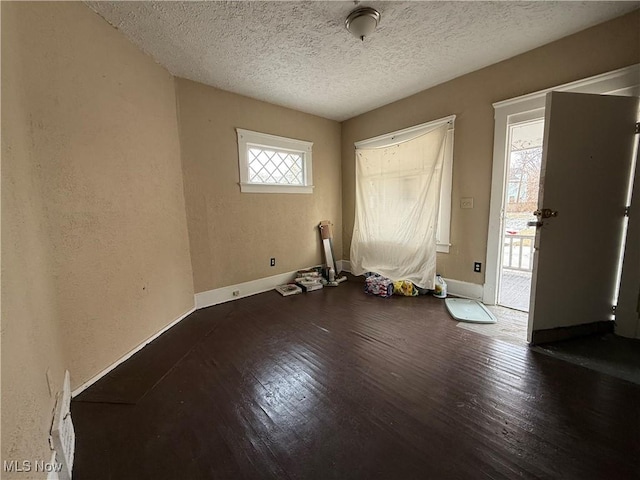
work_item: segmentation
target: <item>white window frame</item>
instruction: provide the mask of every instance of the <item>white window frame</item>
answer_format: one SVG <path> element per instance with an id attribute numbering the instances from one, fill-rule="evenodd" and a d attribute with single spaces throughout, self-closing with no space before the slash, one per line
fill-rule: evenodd
<path id="1" fill-rule="evenodd" d="M 242 193 L 288 193 L 309 194 L 313 193 L 312 158 L 312 142 L 294 139 L 236 128 L 238 144 L 238 155 L 240 178 L 239 184 Z M 303 159 L 303 185 L 292 185 L 250 182 L 249 177 L 248 152 L 250 147 L 255 147 L 300 154 Z"/>
<path id="2" fill-rule="evenodd" d="M 449 124 L 447 135 L 445 155 L 443 168 L 436 236 L 436 252 L 441 253 L 449 253 L 451 244 L 450 239 L 452 192 L 453 152 L 454 139 L 455 114 L 443 118 L 361 141 L 355 143 L 355 148 L 382 148 L 411 140 L 445 124 Z"/>

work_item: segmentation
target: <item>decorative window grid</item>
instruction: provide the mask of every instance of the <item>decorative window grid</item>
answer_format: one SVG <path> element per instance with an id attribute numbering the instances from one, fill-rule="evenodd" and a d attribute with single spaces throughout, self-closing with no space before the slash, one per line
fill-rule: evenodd
<path id="1" fill-rule="evenodd" d="M 313 189 L 312 176 L 312 143 L 304 141 L 244 130 L 237 128 L 239 156 L 240 182 L 241 191 L 251 193 L 312 193 Z"/>

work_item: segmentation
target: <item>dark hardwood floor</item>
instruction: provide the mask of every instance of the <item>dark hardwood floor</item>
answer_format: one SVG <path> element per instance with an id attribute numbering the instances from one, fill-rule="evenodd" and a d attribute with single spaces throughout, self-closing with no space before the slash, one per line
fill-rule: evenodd
<path id="1" fill-rule="evenodd" d="M 441 301 L 430 296 L 379 298 L 365 295 L 361 283 L 352 280 L 337 287 L 285 298 L 274 291 L 197 311 L 75 399 L 71 408 L 77 436 L 74 480 L 125 479 L 489 479 L 539 478 L 576 479 L 640 479 L 640 386 L 457 327 Z"/>

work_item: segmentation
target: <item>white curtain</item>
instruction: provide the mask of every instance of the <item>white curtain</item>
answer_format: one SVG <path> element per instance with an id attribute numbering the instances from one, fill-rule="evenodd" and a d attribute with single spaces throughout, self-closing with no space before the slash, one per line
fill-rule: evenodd
<path id="1" fill-rule="evenodd" d="M 409 280 L 421 288 L 433 289 L 436 264 L 436 233 L 442 175 L 449 124 L 443 124 L 409 141 L 380 148 L 356 148 L 356 208 L 354 230 L 350 253 L 351 271 L 358 276 L 366 272 L 374 272 L 393 280 Z"/>

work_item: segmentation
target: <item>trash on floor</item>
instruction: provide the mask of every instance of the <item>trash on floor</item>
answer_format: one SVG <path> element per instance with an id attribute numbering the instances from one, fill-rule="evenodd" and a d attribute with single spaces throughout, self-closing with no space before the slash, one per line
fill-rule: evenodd
<path id="1" fill-rule="evenodd" d="M 366 274 L 365 285 L 365 292 L 368 294 L 383 297 L 389 297 L 393 295 L 394 288 L 393 281 L 387 278 L 374 273 Z"/>
<path id="2" fill-rule="evenodd" d="M 280 285 L 276 287 L 275 286 L 275 290 L 279 292 L 282 296 L 286 296 L 303 293 L 302 292 L 302 288 L 295 284 L 295 283 L 292 283 L 288 284 Z"/>
<path id="3" fill-rule="evenodd" d="M 295 283 L 305 292 L 309 292 L 319 290 L 323 288 L 323 280 L 322 275 L 319 269 L 309 269 L 298 271 L 295 279 Z"/>
<path id="4" fill-rule="evenodd" d="M 437 298 L 447 298 L 447 285 L 446 283 L 440 274 L 436 274 L 433 296 Z"/>
<path id="5" fill-rule="evenodd" d="M 392 295 L 411 296 L 425 295 L 432 292 L 432 290 L 424 289 L 419 287 L 409 280 L 404 280 L 394 281 L 379 274 L 374 272 L 367 272 L 364 274 L 365 278 L 365 293 L 377 296 L 388 297 Z"/>
<path id="6" fill-rule="evenodd" d="M 417 288 L 411 281 L 407 280 L 403 280 L 399 281 L 393 282 L 393 293 L 397 295 L 410 296 L 416 296 L 420 293 Z"/>

